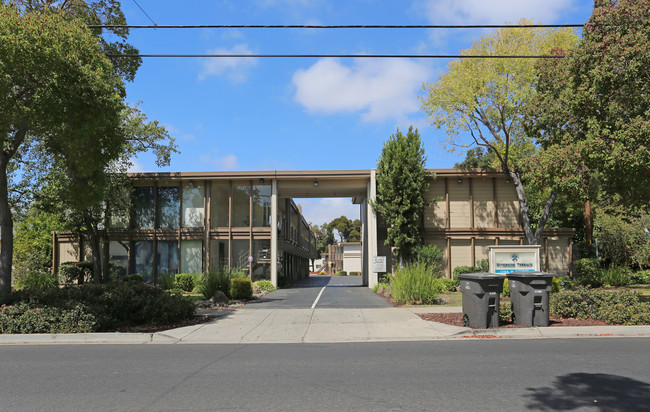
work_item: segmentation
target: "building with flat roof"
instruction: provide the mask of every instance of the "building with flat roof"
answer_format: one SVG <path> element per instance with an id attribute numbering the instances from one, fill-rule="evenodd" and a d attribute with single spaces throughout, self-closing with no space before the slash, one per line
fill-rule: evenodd
<path id="1" fill-rule="evenodd" d="M 361 208 L 362 240 L 351 254 L 359 257 L 364 286 L 375 286 L 379 274 L 372 272 L 372 258 L 386 255 L 389 269 L 392 265 L 390 249 L 384 244 L 387 228 L 381 226 L 369 202 L 376 195 L 375 170 L 340 170 L 332 171 L 189 172 L 185 173 L 139 173 L 130 175 L 133 185 L 130 210 L 109 210 L 103 236 L 103 255 L 120 267 L 123 274 L 138 273 L 155 283 L 163 273 L 199 273 L 226 267 L 235 267 L 248 273 L 252 280 L 267 279 L 278 286 L 309 275 L 310 260 L 317 257 L 315 238 L 293 198 L 348 197 Z M 486 170 L 431 169 L 435 176 L 426 195 L 430 200 L 424 215 L 424 242 L 437 245 L 443 252 L 447 277 L 457 265 L 469 266 L 486 257 L 488 245 L 525 244 L 525 236 L 521 226 L 519 205 L 513 184 L 501 172 Z M 570 269 L 572 229 L 546 229 L 542 241 L 542 267 L 546 270 L 563 274 Z M 53 270 L 64 262 L 88 260 L 90 253 L 81 236 L 72 233 L 54 233 Z"/>

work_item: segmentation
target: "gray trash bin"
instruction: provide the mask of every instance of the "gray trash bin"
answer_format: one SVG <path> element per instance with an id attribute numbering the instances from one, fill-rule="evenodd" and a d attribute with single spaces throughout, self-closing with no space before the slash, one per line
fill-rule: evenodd
<path id="1" fill-rule="evenodd" d="M 549 294 L 552 289 L 552 278 L 557 275 L 551 273 L 541 272 L 514 272 L 507 275 L 510 290 L 513 319 L 514 323 L 521 326 L 549 326 Z"/>
<path id="2" fill-rule="evenodd" d="M 469 273 L 457 275 L 460 282 L 460 287 L 462 294 L 463 320 L 464 325 L 473 328 L 486 328 L 499 326 L 499 298 L 503 288 L 505 276 L 491 273 Z"/>

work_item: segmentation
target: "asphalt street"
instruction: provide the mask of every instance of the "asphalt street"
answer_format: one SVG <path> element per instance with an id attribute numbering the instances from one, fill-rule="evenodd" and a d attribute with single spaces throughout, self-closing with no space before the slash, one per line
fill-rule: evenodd
<path id="1" fill-rule="evenodd" d="M 166 410 L 201 411 L 206 410 L 357 411 L 470 410 L 493 411 L 502 410 L 650 411 L 650 371 L 648 367 L 649 340 L 645 338 L 602 338 L 596 339 L 546 340 L 469 340 L 425 342 L 349 343 L 325 344 L 181 345 L 98 345 L 0 346 L 0 411 L 26 410 L 73 411 L 81 410 L 154 411 Z"/>
<path id="2" fill-rule="evenodd" d="M 245 308 L 284 309 L 335 308 L 340 309 L 383 308 L 391 306 L 385 300 L 366 287 L 362 285 L 362 280 L 360 276 L 331 277 L 327 276 L 312 275 L 295 283 L 289 288 L 280 289 L 260 299 L 247 304 Z"/>

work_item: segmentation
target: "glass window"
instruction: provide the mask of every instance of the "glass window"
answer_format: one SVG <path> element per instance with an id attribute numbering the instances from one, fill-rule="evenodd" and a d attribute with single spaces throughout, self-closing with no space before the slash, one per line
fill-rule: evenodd
<path id="1" fill-rule="evenodd" d="M 158 187 L 157 213 L 158 225 L 159 228 L 178 228 L 179 218 L 179 187 Z"/>
<path id="2" fill-rule="evenodd" d="M 200 227 L 204 226 L 204 186 L 200 184 L 194 184 L 191 183 L 183 185 L 182 204 L 183 227 L 187 228 L 192 227 Z"/>
<path id="3" fill-rule="evenodd" d="M 124 242 L 120 241 L 109 241 L 109 260 L 112 266 L 116 272 L 118 279 L 110 279 L 116 281 L 122 278 L 127 275 L 128 261 L 128 253 L 129 245 L 127 241 Z"/>
<path id="4" fill-rule="evenodd" d="M 134 272 L 143 276 L 145 282 L 152 282 L 153 256 L 153 249 L 151 241 L 138 241 L 134 243 L 134 256 L 135 254 L 134 263 L 135 265 Z"/>
<path id="5" fill-rule="evenodd" d="M 138 229 L 146 229 L 153 228 L 153 218 L 154 204 L 153 187 L 134 187 L 134 227 Z"/>
<path id="6" fill-rule="evenodd" d="M 157 248 L 157 270 L 158 274 L 169 273 L 177 273 L 178 269 L 178 245 L 177 241 L 158 241 Z"/>
<path id="7" fill-rule="evenodd" d="M 232 226 L 235 227 L 249 227 L 250 225 L 250 185 L 248 184 L 233 184 Z"/>
<path id="8" fill-rule="evenodd" d="M 253 245 L 254 253 L 253 255 L 254 259 L 252 271 L 252 275 L 253 281 L 264 279 L 265 280 L 270 280 L 270 265 L 271 261 L 270 240 L 266 239 L 253 239 Z"/>
<path id="9" fill-rule="evenodd" d="M 237 239 L 231 241 L 231 266 L 232 268 L 241 270 L 248 274 L 249 268 L 249 263 L 248 258 L 250 255 L 250 247 L 248 239 Z"/>
<path id="10" fill-rule="evenodd" d="M 222 239 L 212 239 L 210 243 L 211 247 L 210 256 L 211 261 L 210 264 L 211 270 L 218 270 L 228 266 L 228 240 Z"/>
<path id="11" fill-rule="evenodd" d="M 203 271 L 202 264 L 203 260 L 202 247 L 202 241 L 198 240 L 181 241 L 181 273 L 200 273 Z"/>
<path id="12" fill-rule="evenodd" d="M 216 181 L 212 183 L 211 196 L 211 221 L 212 227 L 228 227 L 230 188 L 230 181 Z"/>
<path id="13" fill-rule="evenodd" d="M 253 208 L 253 227 L 269 227 L 271 222 L 270 216 L 271 208 L 271 184 L 258 184 L 253 186 L 252 194 Z"/>

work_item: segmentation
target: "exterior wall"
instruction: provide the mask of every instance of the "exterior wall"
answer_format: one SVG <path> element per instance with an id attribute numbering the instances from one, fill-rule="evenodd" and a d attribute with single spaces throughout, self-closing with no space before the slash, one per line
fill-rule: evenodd
<path id="1" fill-rule="evenodd" d="M 361 244 L 360 242 L 352 242 L 348 243 L 343 243 L 343 270 L 350 274 L 350 272 L 362 272 L 362 266 L 361 261 L 362 257 Z"/>

